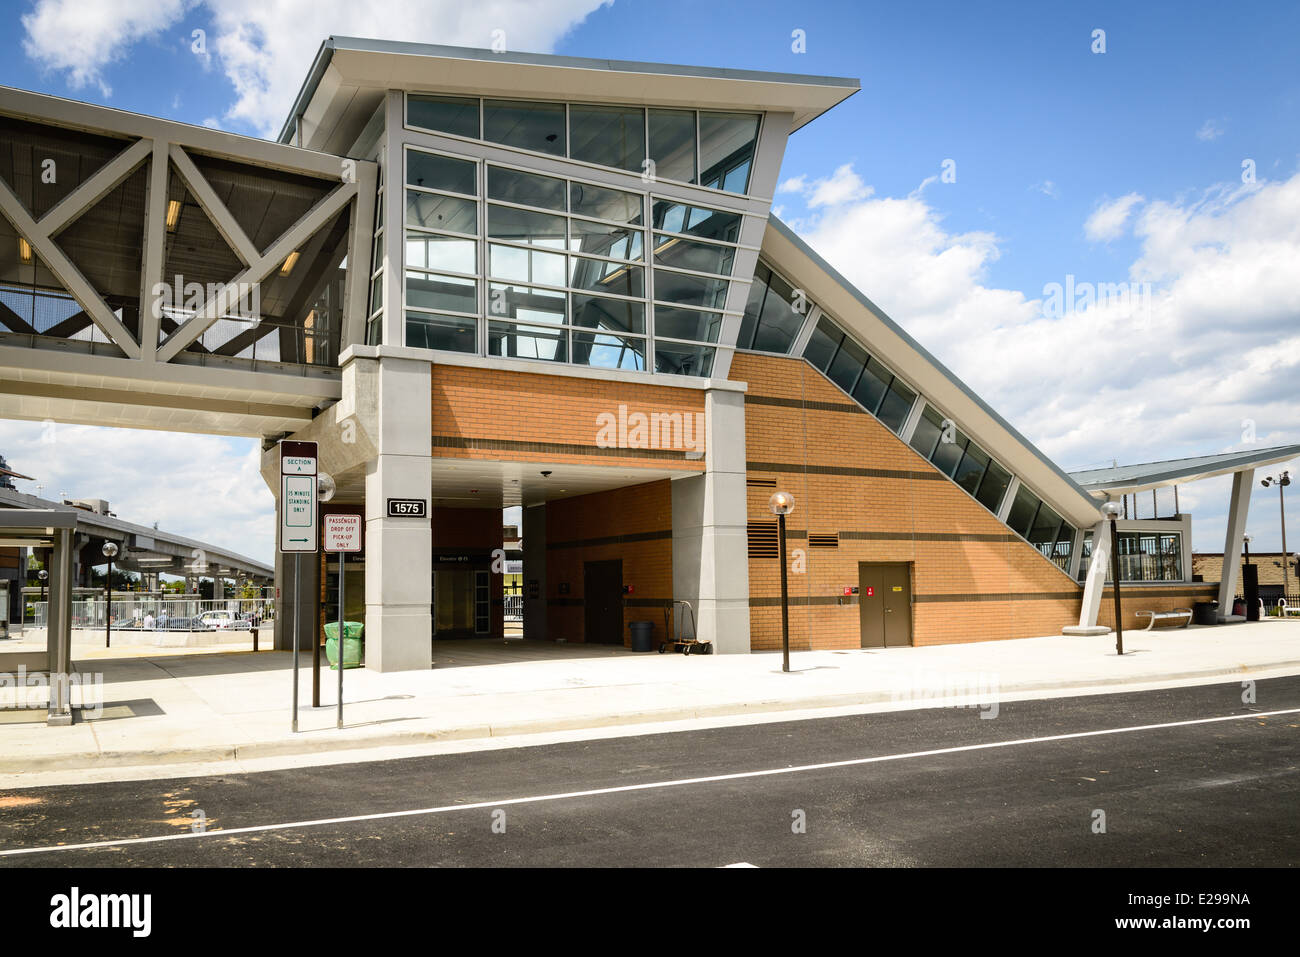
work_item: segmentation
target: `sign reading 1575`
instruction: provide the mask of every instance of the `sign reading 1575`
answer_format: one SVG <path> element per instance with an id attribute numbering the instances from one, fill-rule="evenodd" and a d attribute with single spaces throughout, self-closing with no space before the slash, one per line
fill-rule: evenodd
<path id="1" fill-rule="evenodd" d="M 422 518 L 426 517 L 426 501 L 422 499 L 387 498 L 387 517 L 401 517 Z"/>

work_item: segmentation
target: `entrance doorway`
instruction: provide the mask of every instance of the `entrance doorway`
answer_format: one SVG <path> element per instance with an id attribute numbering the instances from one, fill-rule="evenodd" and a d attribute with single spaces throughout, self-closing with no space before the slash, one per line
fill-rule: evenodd
<path id="1" fill-rule="evenodd" d="M 860 646 L 864 648 L 907 646 L 912 645 L 912 624 L 910 582 L 910 565 L 906 563 L 882 563 L 860 562 L 859 568 Z"/>
<path id="2" fill-rule="evenodd" d="M 584 638 L 587 643 L 623 644 L 623 592 L 622 559 L 584 562 Z"/>
<path id="3" fill-rule="evenodd" d="M 451 567 L 434 569 L 432 586 L 433 608 L 433 633 L 435 638 L 464 638 L 487 635 L 490 630 L 490 586 L 489 573 L 483 570 Z"/>

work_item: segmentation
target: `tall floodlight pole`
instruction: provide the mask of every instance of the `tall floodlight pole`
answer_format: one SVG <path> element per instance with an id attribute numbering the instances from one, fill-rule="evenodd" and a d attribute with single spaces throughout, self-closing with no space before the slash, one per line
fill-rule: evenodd
<path id="1" fill-rule="evenodd" d="M 106 620 L 106 648 L 111 647 L 111 586 L 113 558 L 119 553 L 119 545 L 109 540 L 102 546 L 102 553 L 107 559 L 106 592 L 105 596 L 106 602 L 105 616 Z"/>
<path id="2" fill-rule="evenodd" d="M 1284 488 L 1290 484 L 1289 471 L 1284 471 L 1279 475 L 1266 477 L 1261 482 L 1262 486 L 1266 488 L 1276 484 L 1279 491 L 1279 499 L 1281 530 L 1283 585 L 1283 599 L 1288 594 L 1289 584 L 1289 564 L 1290 558 L 1287 550 L 1285 521 Z"/>
<path id="3" fill-rule="evenodd" d="M 1102 514 L 1109 519 L 1110 527 L 1112 575 L 1117 655 L 1123 656 L 1123 642 L 1119 556 L 1117 526 L 1117 519 L 1122 510 L 1121 506 L 1114 502 L 1106 502 L 1101 507 Z"/>
<path id="4" fill-rule="evenodd" d="M 794 496 L 786 492 L 775 492 L 769 500 L 769 507 L 778 518 L 780 566 L 782 628 L 783 672 L 789 673 L 789 627 L 788 604 L 788 579 L 786 545 L 786 516 L 792 512 L 795 506 Z"/>

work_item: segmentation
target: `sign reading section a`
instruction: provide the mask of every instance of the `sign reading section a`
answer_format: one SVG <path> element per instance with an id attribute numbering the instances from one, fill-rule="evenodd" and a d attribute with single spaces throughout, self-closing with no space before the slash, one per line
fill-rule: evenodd
<path id="1" fill-rule="evenodd" d="M 354 514 L 329 514 L 324 517 L 324 551 L 334 553 L 346 552 L 351 553 L 362 551 L 363 531 L 362 516 Z"/>
<path id="2" fill-rule="evenodd" d="M 317 462 L 317 444 L 313 442 L 283 441 L 279 443 L 281 470 L 281 497 L 279 547 L 280 552 L 301 552 L 314 553 L 318 551 Z"/>

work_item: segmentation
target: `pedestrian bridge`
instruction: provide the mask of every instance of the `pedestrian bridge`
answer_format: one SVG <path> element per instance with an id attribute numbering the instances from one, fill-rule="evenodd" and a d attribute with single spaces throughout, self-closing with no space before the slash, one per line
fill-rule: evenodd
<path id="1" fill-rule="evenodd" d="M 377 164 L 9 88 L 0 90 L 0 417 L 262 437 L 296 431 L 340 394 L 339 353 L 364 337 L 370 279 L 347 265 L 370 262 L 377 183 Z"/>

